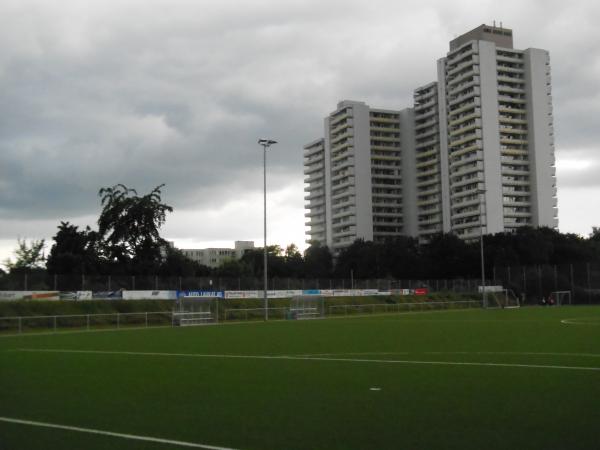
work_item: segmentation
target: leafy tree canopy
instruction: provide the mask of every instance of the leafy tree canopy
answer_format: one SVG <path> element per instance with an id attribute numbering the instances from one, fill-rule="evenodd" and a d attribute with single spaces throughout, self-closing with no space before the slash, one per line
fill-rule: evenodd
<path id="1" fill-rule="evenodd" d="M 15 260 L 8 258 L 4 261 L 4 265 L 8 268 L 10 272 L 17 271 L 26 271 L 44 268 L 45 258 L 44 252 L 45 240 L 33 240 L 28 244 L 25 239 L 18 239 L 18 244 L 17 248 L 14 252 Z"/>
<path id="2" fill-rule="evenodd" d="M 121 263 L 132 262 L 143 273 L 152 273 L 162 258 L 161 250 L 166 247 L 166 242 L 160 237 L 159 230 L 166 220 L 166 214 L 173 211 L 172 206 L 162 203 L 161 191 L 165 184 L 158 185 L 148 194 L 139 197 L 136 190 L 128 188 L 121 183 L 111 187 L 100 188 L 99 193 L 101 200 L 102 209 L 98 222 L 99 228 L 98 232 L 102 243 L 102 249 L 105 257 L 111 261 L 117 261 Z"/>

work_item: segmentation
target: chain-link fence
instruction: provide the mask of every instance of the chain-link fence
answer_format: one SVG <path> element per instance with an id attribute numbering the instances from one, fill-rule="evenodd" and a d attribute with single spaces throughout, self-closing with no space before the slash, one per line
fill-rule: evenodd
<path id="1" fill-rule="evenodd" d="M 64 291 L 116 291 L 121 289 L 135 290 L 263 290 L 263 278 L 245 277 L 224 278 L 220 277 L 175 277 L 112 275 L 52 275 L 40 273 L 32 274 L 10 274 L 0 278 L 0 290 L 17 290 L 30 291 L 41 290 Z M 421 280 L 399 279 L 315 278 L 308 279 L 288 278 L 270 278 L 267 285 L 270 290 L 354 289 L 376 289 L 382 291 L 397 289 L 412 289 L 426 287 L 431 291 L 476 292 L 482 280 L 470 279 L 425 279 Z"/>
<path id="2" fill-rule="evenodd" d="M 245 277 L 224 278 L 218 277 L 176 277 L 113 275 L 53 275 L 42 273 L 31 274 L 9 274 L 0 278 L 0 290 L 102 291 L 135 290 L 263 290 L 263 278 Z M 494 267 L 486 273 L 486 285 L 499 285 L 511 290 L 526 304 L 535 304 L 557 291 L 570 291 L 572 304 L 585 304 L 600 303 L 600 263 L 582 263 L 576 264 Z M 382 291 L 402 289 L 428 288 L 430 292 L 441 292 L 445 291 L 461 293 L 477 292 L 482 279 L 363 279 L 349 278 L 306 279 L 288 278 L 270 278 L 268 288 L 272 290 L 349 289 L 376 289 Z"/>
<path id="3" fill-rule="evenodd" d="M 502 285 L 518 294 L 523 299 L 525 304 L 535 304 L 541 302 L 542 298 L 547 298 L 557 291 L 570 291 L 572 304 L 595 304 L 600 303 L 600 263 L 581 263 L 577 264 L 494 267 L 492 275 L 494 284 Z"/>

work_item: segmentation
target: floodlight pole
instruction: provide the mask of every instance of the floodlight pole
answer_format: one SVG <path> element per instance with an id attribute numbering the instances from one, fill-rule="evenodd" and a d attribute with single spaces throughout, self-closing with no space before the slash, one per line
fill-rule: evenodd
<path id="1" fill-rule="evenodd" d="M 263 170 L 264 200 L 263 208 L 264 214 L 264 239 L 263 258 L 264 292 L 264 320 L 268 321 L 268 297 L 267 293 L 268 287 L 267 260 L 267 213 L 266 190 L 266 154 L 267 148 L 278 142 L 268 139 L 259 139 L 257 143 L 263 147 Z"/>

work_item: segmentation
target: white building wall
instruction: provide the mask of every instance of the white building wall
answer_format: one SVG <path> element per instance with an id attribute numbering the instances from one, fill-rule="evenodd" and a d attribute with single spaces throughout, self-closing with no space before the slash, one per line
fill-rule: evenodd
<path id="1" fill-rule="evenodd" d="M 479 47 L 482 129 L 482 133 L 484 164 L 483 182 L 480 187 L 485 190 L 482 215 L 483 219 L 484 233 L 498 233 L 504 231 L 504 223 L 502 197 L 502 182 L 498 102 L 496 55 L 496 45 L 492 42 L 478 41 Z"/>
<path id="2" fill-rule="evenodd" d="M 329 131 L 330 127 L 330 119 L 328 117 L 324 119 L 324 127 L 325 131 L 324 138 L 324 143 L 325 151 L 324 156 L 325 178 L 324 176 L 325 184 L 325 209 L 326 221 L 325 225 L 326 243 L 329 248 L 332 248 L 333 243 L 332 236 L 332 220 L 331 222 L 332 212 L 331 175 L 331 140 Z"/>
<path id="3" fill-rule="evenodd" d="M 417 178 L 415 142 L 415 130 L 414 126 L 415 118 L 415 113 L 413 108 L 407 108 L 400 111 L 401 131 L 401 140 L 402 162 L 401 170 L 402 176 L 402 198 L 403 204 L 402 208 L 403 218 L 403 234 L 414 237 L 418 237 L 418 221 L 417 192 L 416 186 Z"/>
<path id="4" fill-rule="evenodd" d="M 355 174 L 356 230 L 356 237 L 368 241 L 373 241 L 372 187 L 371 184 L 371 161 L 370 128 L 370 108 L 364 103 L 353 102 L 354 114 L 354 152 L 355 164 L 354 168 Z"/>
<path id="5" fill-rule="evenodd" d="M 547 51 L 538 49 L 529 49 L 524 52 L 525 80 L 525 85 L 527 100 L 528 134 L 530 162 L 530 177 L 533 226 L 558 227 L 556 189 L 554 139 L 550 68 L 550 59 Z"/>
<path id="6" fill-rule="evenodd" d="M 440 121 L 440 155 L 441 177 L 441 196 L 442 218 L 443 232 L 448 234 L 451 230 L 450 187 L 448 149 L 448 130 L 447 119 L 448 115 L 446 101 L 447 96 L 445 78 L 446 62 L 446 58 L 442 58 L 437 61 L 438 87 L 439 111 Z"/>

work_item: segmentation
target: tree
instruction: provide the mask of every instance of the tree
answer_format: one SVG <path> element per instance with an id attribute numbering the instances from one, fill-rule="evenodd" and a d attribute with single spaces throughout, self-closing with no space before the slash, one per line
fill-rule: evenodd
<path id="1" fill-rule="evenodd" d="M 282 256 L 283 251 L 279 245 L 274 245 L 272 246 L 267 246 L 267 254 L 268 274 L 269 278 L 281 277 L 285 276 L 285 262 Z M 264 258 L 264 252 L 263 248 L 256 248 L 246 250 L 240 261 L 245 264 L 248 269 L 250 274 L 257 278 L 263 276 Z"/>
<path id="2" fill-rule="evenodd" d="M 101 263 L 98 250 L 98 234 L 88 227 L 84 230 L 79 230 L 77 226 L 73 225 L 68 222 L 62 222 L 59 226 L 57 234 L 53 237 L 54 243 L 49 254 L 46 266 L 49 273 L 56 274 L 70 274 L 81 273 L 92 274 L 97 272 Z"/>
<path id="3" fill-rule="evenodd" d="M 304 256 L 304 266 L 305 276 L 308 278 L 328 278 L 331 276 L 333 268 L 333 258 L 327 246 L 323 246 L 317 241 L 313 241 L 305 251 Z"/>
<path id="4" fill-rule="evenodd" d="M 286 247 L 284 259 L 285 259 L 286 272 L 288 277 L 300 278 L 304 272 L 304 262 L 303 258 L 296 245 L 293 243 Z"/>
<path id="5" fill-rule="evenodd" d="M 208 275 L 211 269 L 196 262 L 184 255 L 182 251 L 171 246 L 167 245 L 163 250 L 165 254 L 159 269 L 158 274 L 162 276 L 184 276 L 182 277 L 201 276 Z"/>
<path id="6" fill-rule="evenodd" d="M 17 248 L 14 252 L 16 259 L 14 262 L 9 258 L 4 261 L 4 265 L 8 268 L 10 272 L 19 271 L 29 271 L 37 269 L 41 269 L 44 267 L 45 259 L 44 252 L 45 240 L 32 240 L 28 245 L 25 239 L 18 239 L 18 244 Z"/>
<path id="7" fill-rule="evenodd" d="M 98 232 L 101 239 L 103 252 L 108 259 L 139 273 L 149 273 L 156 272 L 162 258 L 161 250 L 168 244 L 160 237 L 159 230 L 166 220 L 166 212 L 172 212 L 173 208 L 161 201 L 161 190 L 164 184 L 155 187 L 150 193 L 139 197 L 136 190 L 128 188 L 121 183 L 111 187 L 101 188 L 98 194 L 101 198 L 102 211 L 98 220 L 99 228 Z"/>

